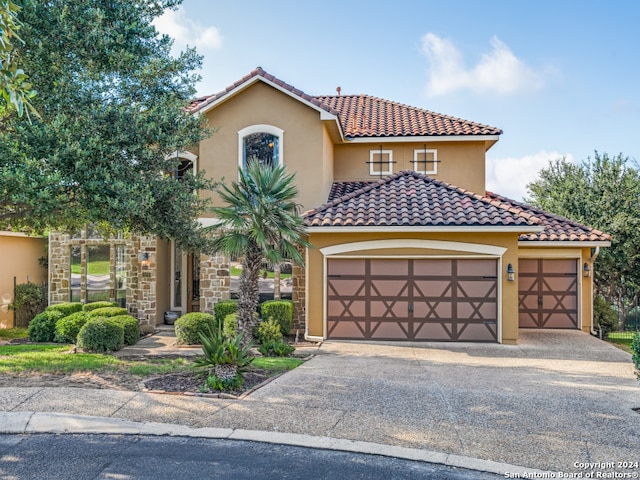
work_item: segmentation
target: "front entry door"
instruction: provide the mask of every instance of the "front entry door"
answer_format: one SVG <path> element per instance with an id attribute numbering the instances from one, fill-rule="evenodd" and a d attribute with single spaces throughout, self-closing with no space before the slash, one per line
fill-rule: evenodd
<path id="1" fill-rule="evenodd" d="M 171 250 L 172 254 L 171 262 L 172 266 L 171 289 L 171 310 L 179 312 L 183 314 L 194 311 L 200 311 L 200 255 L 196 254 L 183 252 L 173 241 Z"/>

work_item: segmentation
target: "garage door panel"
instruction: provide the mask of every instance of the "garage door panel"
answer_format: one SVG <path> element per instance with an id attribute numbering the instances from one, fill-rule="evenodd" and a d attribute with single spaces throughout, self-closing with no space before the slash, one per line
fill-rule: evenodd
<path id="1" fill-rule="evenodd" d="M 578 269 L 576 260 L 568 259 L 528 259 L 519 261 L 519 328 L 568 328 L 575 329 L 579 328 L 578 315 Z"/>
<path id="2" fill-rule="evenodd" d="M 346 279 L 330 278 L 328 284 L 332 294 L 336 296 L 344 297 L 365 296 L 365 290 L 363 282 L 360 280 Z"/>
<path id="3" fill-rule="evenodd" d="M 371 280 L 370 285 L 371 289 L 370 294 L 373 297 L 377 296 L 390 297 L 398 297 L 402 295 L 406 295 L 406 291 L 408 286 L 406 280 L 386 280 L 377 279 Z"/>
<path id="4" fill-rule="evenodd" d="M 366 314 L 366 307 L 367 303 L 363 301 L 345 300 L 343 301 L 335 301 L 329 302 L 327 311 L 328 317 L 340 317 L 363 318 Z"/>
<path id="5" fill-rule="evenodd" d="M 344 260 L 328 262 L 327 271 L 328 276 L 337 275 L 359 275 L 361 276 L 365 274 L 365 264 L 363 260 L 359 259 L 344 259 Z"/>
<path id="6" fill-rule="evenodd" d="M 360 259 L 350 265 L 363 274 L 350 273 L 344 268 L 335 268 L 334 263 L 341 263 L 341 259 L 328 259 L 329 272 L 341 272 L 339 277 L 328 277 L 327 310 L 328 338 L 341 339 L 467 341 L 497 341 L 497 260 L 455 259 Z M 347 278 L 364 286 L 364 290 L 356 289 L 348 283 L 335 282 L 338 278 L 343 281 Z M 340 291 L 342 285 L 347 285 L 351 294 Z M 488 328 L 485 323 L 493 325 Z"/>
<path id="7" fill-rule="evenodd" d="M 435 276 L 450 277 L 452 274 L 452 264 L 450 260 L 422 260 L 418 259 L 413 261 L 413 272 L 415 276 Z"/>

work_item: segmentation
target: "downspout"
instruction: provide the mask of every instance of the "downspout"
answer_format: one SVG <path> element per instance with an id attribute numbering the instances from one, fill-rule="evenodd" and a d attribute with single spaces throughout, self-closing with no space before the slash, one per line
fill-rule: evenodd
<path id="1" fill-rule="evenodd" d="M 597 246 L 594 253 L 591 257 L 590 260 L 592 267 L 592 276 L 590 280 L 590 293 L 592 306 L 591 304 L 591 318 L 590 333 L 595 336 L 598 336 L 598 333 L 594 329 L 594 303 L 593 290 L 593 286 L 595 275 L 595 271 L 593 265 L 600 252 L 600 248 L 601 247 Z"/>

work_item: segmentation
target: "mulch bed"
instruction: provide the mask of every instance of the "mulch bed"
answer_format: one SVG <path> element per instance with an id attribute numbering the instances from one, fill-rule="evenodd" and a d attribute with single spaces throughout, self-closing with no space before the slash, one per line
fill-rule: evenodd
<path id="1" fill-rule="evenodd" d="M 207 376 L 206 372 L 182 372 L 163 375 L 142 381 L 145 390 L 168 392 L 191 393 L 220 393 L 218 392 L 203 392 L 200 388 L 205 384 Z M 268 380 L 279 376 L 279 374 L 273 375 L 273 372 L 260 369 L 252 369 L 244 373 L 244 384 L 239 389 L 232 392 L 224 392 L 237 396 L 254 389 Z"/>

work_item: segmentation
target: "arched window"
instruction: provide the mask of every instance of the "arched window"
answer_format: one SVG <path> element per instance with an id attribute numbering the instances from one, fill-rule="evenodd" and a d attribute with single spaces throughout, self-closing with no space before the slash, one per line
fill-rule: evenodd
<path id="1" fill-rule="evenodd" d="M 178 159 L 180 163 L 177 166 L 173 174 L 176 179 L 182 179 L 189 173 L 195 174 L 197 170 L 197 156 L 191 152 L 183 151 L 179 151 L 167 156 Z"/>
<path id="2" fill-rule="evenodd" d="M 282 147 L 283 139 L 283 130 L 270 125 L 254 125 L 238 131 L 239 141 L 239 166 L 245 169 L 249 162 L 256 161 L 263 165 L 283 165 Z"/>

